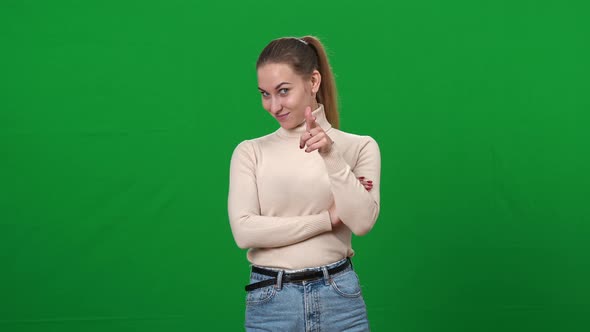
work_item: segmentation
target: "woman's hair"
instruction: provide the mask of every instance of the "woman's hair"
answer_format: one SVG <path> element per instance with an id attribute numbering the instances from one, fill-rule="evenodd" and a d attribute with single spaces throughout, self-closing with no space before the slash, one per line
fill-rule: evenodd
<path id="1" fill-rule="evenodd" d="M 323 105 L 327 119 L 334 128 L 339 129 L 339 115 L 337 105 L 337 92 L 334 77 L 327 56 L 325 49 L 319 39 L 313 36 L 306 36 L 301 38 L 289 37 L 279 38 L 272 41 L 263 49 L 256 63 L 256 68 L 269 63 L 275 63 L 288 64 L 298 74 L 308 79 L 314 70 L 318 70 L 321 76 L 321 82 L 319 90 L 316 96 L 317 101 Z"/>

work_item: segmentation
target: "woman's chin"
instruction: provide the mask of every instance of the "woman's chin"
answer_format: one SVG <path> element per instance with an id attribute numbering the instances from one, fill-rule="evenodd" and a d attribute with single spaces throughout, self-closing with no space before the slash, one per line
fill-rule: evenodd
<path id="1" fill-rule="evenodd" d="M 298 127 L 294 124 L 289 122 L 279 122 L 280 125 L 283 129 L 288 130 L 295 129 L 293 128 Z"/>

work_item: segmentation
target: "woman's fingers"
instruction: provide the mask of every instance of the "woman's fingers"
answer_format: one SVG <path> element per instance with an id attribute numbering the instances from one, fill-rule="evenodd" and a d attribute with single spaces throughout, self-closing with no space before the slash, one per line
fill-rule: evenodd
<path id="1" fill-rule="evenodd" d="M 303 149 L 307 143 L 307 142 L 311 137 L 312 139 L 313 134 L 309 132 L 304 132 L 300 137 L 300 146 L 299 144 L 300 149 Z"/>
<path id="2" fill-rule="evenodd" d="M 307 140 L 305 144 L 307 147 L 305 151 L 307 152 L 311 152 L 320 148 L 326 145 L 327 144 L 327 140 L 325 135 L 322 131 L 322 133 L 316 134 L 315 137 L 312 133 L 312 136 Z"/>
<path id="3" fill-rule="evenodd" d="M 357 178 L 360 182 L 365 188 L 368 192 L 369 191 L 373 188 L 373 184 L 371 180 L 364 179 L 366 178 L 364 177 L 359 177 Z"/>
<path id="4" fill-rule="evenodd" d="M 306 146 L 306 144 L 310 144 L 308 142 L 312 137 L 316 136 L 320 133 L 323 133 L 323 130 L 320 128 L 314 128 L 310 131 L 307 131 L 301 134 L 300 139 L 300 148 L 302 148 Z"/>
<path id="5" fill-rule="evenodd" d="M 305 110 L 306 126 L 306 132 L 300 136 L 300 143 L 299 145 L 300 149 L 307 147 L 305 151 L 308 153 L 313 151 L 318 150 L 323 153 L 327 153 L 331 148 L 333 142 L 330 138 L 318 124 L 317 124 L 315 116 L 312 115 L 310 106 Z"/>
<path id="6" fill-rule="evenodd" d="M 300 138 L 300 148 L 307 146 L 306 151 L 308 153 L 322 148 L 331 145 L 332 143 L 331 139 L 327 135 L 320 127 L 315 127 L 309 132 L 303 133 Z"/>
<path id="7" fill-rule="evenodd" d="M 311 107 L 309 106 L 307 106 L 305 110 L 306 127 L 306 131 L 310 132 L 310 131 L 318 126 L 316 122 L 315 123 L 316 118 L 312 115 Z"/>

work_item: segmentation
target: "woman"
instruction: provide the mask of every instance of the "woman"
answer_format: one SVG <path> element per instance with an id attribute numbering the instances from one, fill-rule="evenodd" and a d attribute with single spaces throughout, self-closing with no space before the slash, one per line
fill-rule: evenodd
<path id="1" fill-rule="evenodd" d="M 241 142 L 234 151 L 231 162 L 228 205 L 230 224 L 237 246 L 248 249 L 248 259 L 252 265 L 250 284 L 247 286 L 246 331 L 369 331 L 365 304 L 361 294 L 358 278 L 349 260 L 354 254 L 351 244 L 351 234 L 364 235 L 373 227 L 379 212 L 380 153 L 377 143 L 371 137 L 354 135 L 340 131 L 336 100 L 336 89 L 331 69 L 323 45 L 316 37 L 307 36 L 302 38 L 279 38 L 268 44 L 261 53 L 256 64 L 259 89 L 264 109 L 279 122 L 280 128 L 269 135 Z"/>

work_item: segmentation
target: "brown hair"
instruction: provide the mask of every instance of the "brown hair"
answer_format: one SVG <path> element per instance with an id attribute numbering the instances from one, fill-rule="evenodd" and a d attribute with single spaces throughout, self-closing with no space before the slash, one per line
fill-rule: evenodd
<path id="1" fill-rule="evenodd" d="M 334 128 L 339 129 L 339 116 L 337 104 L 337 94 L 335 82 L 331 67 L 329 63 L 325 49 L 319 39 L 313 36 L 306 36 L 301 38 L 289 37 L 278 38 L 270 42 L 262 51 L 256 63 L 256 69 L 267 63 L 284 63 L 290 65 L 293 70 L 298 74 L 308 78 L 312 74 L 313 70 L 318 70 L 321 76 L 321 82 L 319 90 L 316 96 L 317 101 L 323 105 L 327 119 Z"/>

